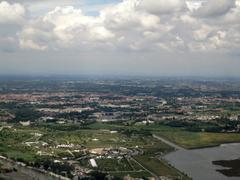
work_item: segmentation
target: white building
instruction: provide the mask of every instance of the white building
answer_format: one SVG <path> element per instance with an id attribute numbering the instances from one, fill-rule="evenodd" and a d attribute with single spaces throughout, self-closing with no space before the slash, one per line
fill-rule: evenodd
<path id="1" fill-rule="evenodd" d="M 90 159 L 91 166 L 94 168 L 98 167 L 96 162 L 95 159 Z"/>

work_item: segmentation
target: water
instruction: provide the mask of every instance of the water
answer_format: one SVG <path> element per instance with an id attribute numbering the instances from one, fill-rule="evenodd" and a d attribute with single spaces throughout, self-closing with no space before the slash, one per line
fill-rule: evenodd
<path id="1" fill-rule="evenodd" d="M 175 167 L 194 179 L 195 180 L 239 180 L 240 178 L 240 177 L 228 177 L 216 171 L 218 169 L 224 169 L 224 167 L 215 165 L 212 164 L 212 161 L 221 160 L 231 160 L 240 158 L 240 143 L 237 143 L 233 144 L 224 144 L 220 146 L 216 147 L 200 149 L 188 150 L 181 148 L 175 148 L 179 150 L 166 155 L 163 157 L 171 164 Z"/>

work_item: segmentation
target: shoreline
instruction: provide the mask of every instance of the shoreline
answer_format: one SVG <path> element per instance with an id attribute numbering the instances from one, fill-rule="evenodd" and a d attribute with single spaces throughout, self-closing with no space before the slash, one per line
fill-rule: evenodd
<path id="1" fill-rule="evenodd" d="M 12 160 L 12 159 L 7 158 L 3 156 L 0 156 L 0 162 L 3 162 L 7 164 L 12 166 L 17 169 L 17 172 L 24 174 L 32 178 L 38 177 L 39 180 L 45 180 L 46 178 L 50 180 L 70 180 L 69 178 L 65 177 L 62 176 L 42 169 L 34 168 L 36 167 L 27 166 L 24 163 Z"/>
<path id="2" fill-rule="evenodd" d="M 240 146 L 240 142 L 227 142 L 229 143 L 224 143 L 216 145 L 210 146 L 206 146 L 199 148 L 186 149 L 184 148 L 178 149 L 163 156 L 163 160 L 164 159 L 175 168 L 189 177 L 193 179 L 200 180 L 204 179 L 209 180 L 215 179 L 224 180 L 230 179 L 235 180 L 240 178 L 235 176 L 231 177 L 225 176 L 225 175 L 219 172 L 218 173 L 218 168 L 211 162 L 216 161 L 218 161 L 223 159 L 225 160 L 229 160 L 239 158 L 240 156 L 239 152 L 235 152 L 233 153 L 231 149 L 231 145 L 238 147 Z M 198 173 L 198 170 L 202 168 L 204 168 L 205 174 Z M 223 153 L 231 153 L 226 156 L 229 158 L 224 157 L 220 158 Z M 193 161 L 199 162 L 195 164 L 192 164 L 192 160 Z M 174 143 L 169 142 L 169 145 Z M 165 141 L 169 141 L 170 140 L 165 139 Z M 224 147 L 225 145 L 226 149 Z"/>
<path id="3" fill-rule="evenodd" d="M 171 146 L 172 147 L 178 150 L 182 149 L 187 150 L 192 150 L 203 149 L 210 148 L 219 147 L 224 145 L 235 144 L 240 144 L 240 141 L 235 141 L 225 142 L 213 145 L 207 145 L 196 147 L 189 148 L 183 145 L 177 143 L 173 141 L 169 140 L 169 138 L 165 137 L 165 136 L 153 134 L 153 137 L 159 139 L 159 140 L 164 142 Z"/>

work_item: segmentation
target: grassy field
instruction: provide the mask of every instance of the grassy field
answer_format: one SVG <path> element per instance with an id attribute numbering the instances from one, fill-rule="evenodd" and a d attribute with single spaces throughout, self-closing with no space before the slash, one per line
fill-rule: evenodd
<path id="1" fill-rule="evenodd" d="M 161 136 L 186 148 L 192 149 L 193 148 L 199 148 L 211 146 L 215 146 L 219 145 L 223 143 L 240 142 L 240 134 L 226 133 L 204 133 L 181 131 L 177 131 L 175 132 L 158 132 L 157 134 Z"/>
<path id="2" fill-rule="evenodd" d="M 143 129 L 151 132 L 151 133 L 159 135 L 179 145 L 189 149 L 196 148 L 200 148 L 204 147 L 215 146 L 225 143 L 240 142 L 240 133 L 219 133 L 197 132 L 193 132 L 187 131 L 182 128 L 177 128 L 160 125 L 152 124 L 154 125 L 145 126 L 147 125 L 141 125 L 129 127 L 124 127 L 126 128 L 131 129 L 137 129 L 139 130 Z M 112 129 L 117 128 L 123 128 L 122 126 L 118 125 L 111 125 L 105 124 L 97 123 L 90 126 L 93 128 L 97 128 L 99 127 L 104 128 L 108 128 Z"/>
<path id="3" fill-rule="evenodd" d="M 199 148 L 211 146 L 216 146 L 225 143 L 240 142 L 240 133 L 218 133 L 198 132 L 192 132 L 186 131 L 180 128 L 175 128 L 164 126 L 158 125 L 153 127 L 148 127 L 148 129 L 152 131 L 151 132 L 155 134 L 163 137 L 179 145 L 189 149 L 195 148 Z"/>
<path id="4" fill-rule="evenodd" d="M 173 150 L 172 148 L 165 144 L 155 139 L 150 136 L 142 136 L 137 134 L 129 135 L 124 134 L 120 132 L 116 132 L 112 133 L 111 131 L 104 129 L 100 130 L 90 129 L 81 129 L 83 130 L 67 131 L 61 131 L 45 132 L 43 136 L 39 139 L 50 144 L 68 144 L 70 143 L 80 145 L 80 144 L 85 146 L 88 148 L 116 148 L 121 147 L 134 148 L 137 146 L 140 148 L 148 148 L 149 151 L 168 152 Z"/>
<path id="5" fill-rule="evenodd" d="M 155 174 L 159 176 L 165 176 L 170 177 L 174 179 L 178 179 L 176 178 L 183 179 L 189 179 L 189 178 L 185 176 L 180 172 L 174 168 L 170 166 L 163 161 L 161 161 L 155 157 L 148 156 L 144 155 L 140 155 L 135 157 L 134 158 L 146 168 Z"/>
<path id="6" fill-rule="evenodd" d="M 1 154 L 12 159 L 14 159 L 20 161 L 26 161 L 30 162 L 34 161 L 35 157 L 35 154 L 30 148 L 23 146 L 22 142 L 32 137 L 29 133 L 20 131 L 16 131 L 12 129 L 5 129 L 0 132 L 0 154 Z"/>
<path id="7" fill-rule="evenodd" d="M 199 148 L 212 146 L 216 146 L 221 144 L 226 143 L 240 142 L 240 133 L 219 133 L 197 132 L 192 132 L 184 130 L 184 128 L 177 128 L 161 125 L 153 124 L 148 126 L 144 125 L 130 126 L 125 127 L 120 125 L 114 125 L 98 123 L 97 123 L 90 125 L 90 128 L 97 128 L 114 129 L 118 128 L 119 129 L 123 128 L 128 129 L 142 130 L 146 130 L 152 133 L 163 137 L 185 148 L 191 149 L 194 148 Z"/>
<path id="8" fill-rule="evenodd" d="M 100 170 L 103 171 L 109 172 L 110 171 L 133 171 L 132 167 L 131 166 L 128 162 L 127 159 L 123 158 L 124 159 L 119 159 L 113 158 L 115 159 L 97 159 L 97 163 Z"/>

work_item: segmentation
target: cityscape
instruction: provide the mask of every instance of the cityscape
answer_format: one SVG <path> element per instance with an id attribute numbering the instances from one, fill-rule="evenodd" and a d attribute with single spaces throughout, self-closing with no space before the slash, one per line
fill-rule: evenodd
<path id="1" fill-rule="evenodd" d="M 24 77 L 16 80 L 10 77 L 8 81 L 1 80 L 0 84 L 1 88 L 0 103 L 1 110 L 0 117 L 1 123 L 0 136 L 1 149 L 0 147 L 3 177 L 14 176 L 23 176 L 22 179 L 27 179 L 26 172 L 30 170 L 36 173 L 42 173 L 47 177 L 64 179 L 65 178 L 79 179 L 90 178 L 130 179 L 134 178 L 169 179 L 187 179 L 196 178 L 196 173 L 192 178 L 189 172 L 182 171 L 164 156 L 180 149 L 195 149 L 216 147 L 221 144 L 239 142 L 240 138 L 240 81 L 235 79 L 229 80 L 207 80 L 200 78 L 191 79 L 161 78 L 126 78 L 118 79 L 90 77 L 65 78 L 57 77 L 24 79 Z M 225 169 L 223 158 L 210 163 L 223 165 L 216 170 L 226 177 L 239 176 L 239 161 L 238 157 L 231 163 L 226 163 L 233 169 Z M 19 166 L 24 169 L 18 171 Z M 5 162 L 11 165 L 6 167 Z"/>

